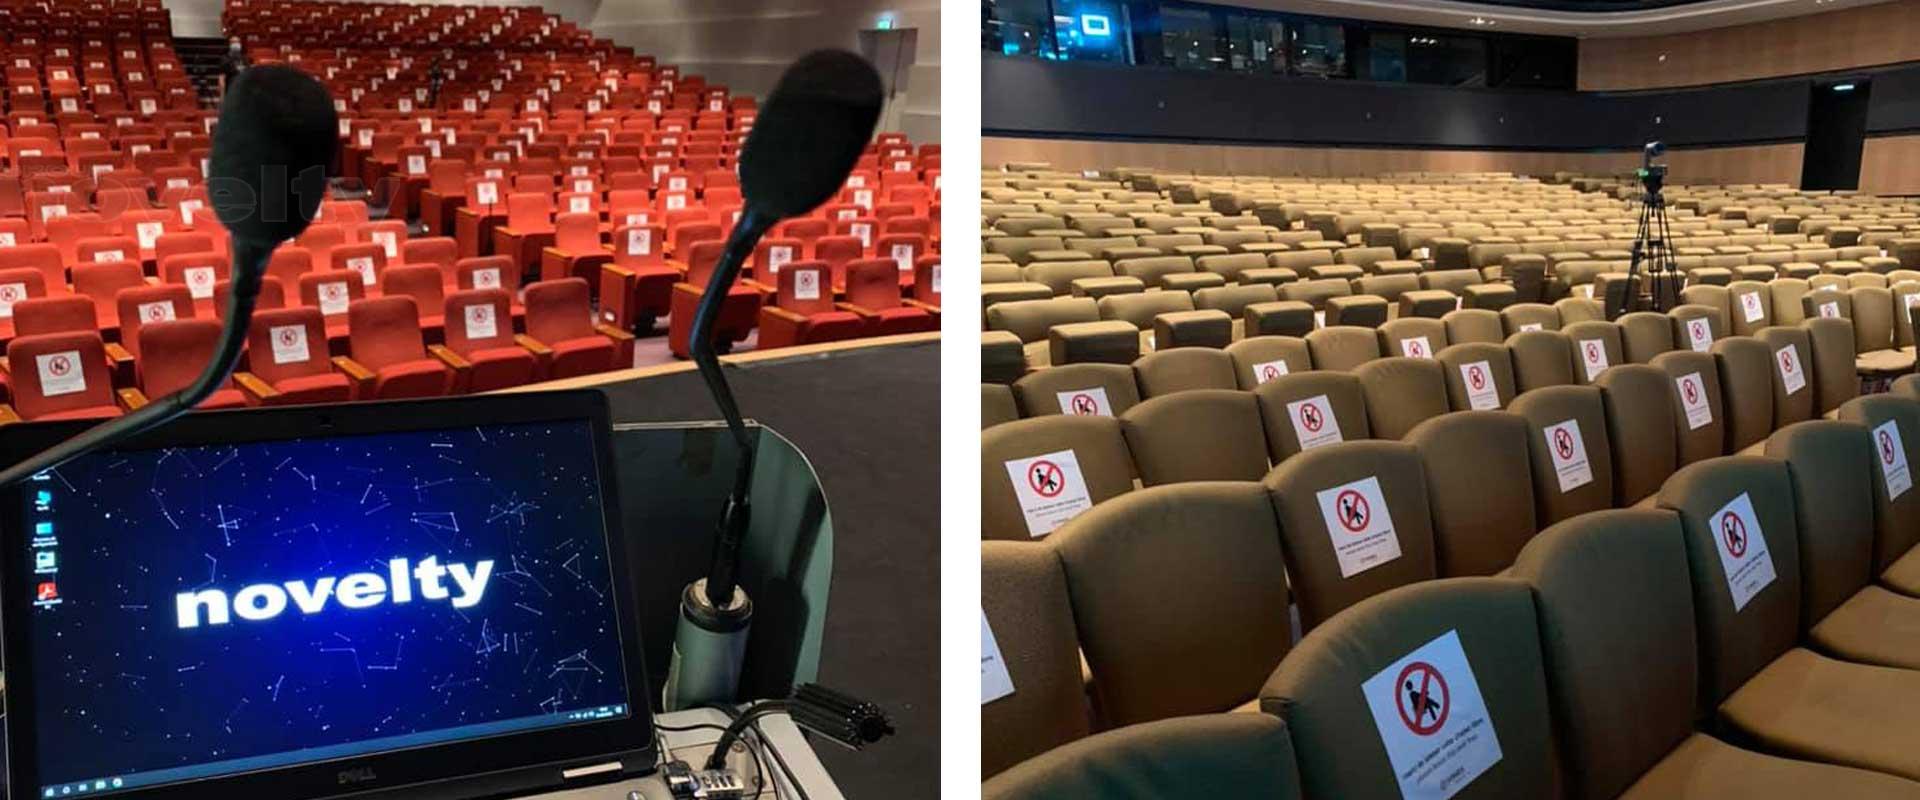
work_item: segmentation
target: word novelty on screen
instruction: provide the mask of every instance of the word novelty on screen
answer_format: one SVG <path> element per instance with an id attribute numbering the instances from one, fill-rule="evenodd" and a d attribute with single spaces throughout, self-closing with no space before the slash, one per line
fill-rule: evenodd
<path id="1" fill-rule="evenodd" d="M 459 563 L 439 564 L 436 557 L 429 557 L 415 565 L 404 557 L 388 561 L 388 576 L 367 572 L 350 574 L 343 577 L 323 577 L 310 582 L 297 580 L 249 585 L 231 594 L 218 588 L 176 594 L 176 605 L 179 629 L 230 624 L 232 615 L 247 621 L 259 622 L 276 618 L 288 609 L 289 601 L 304 615 L 319 614 L 332 602 L 346 609 L 367 609 L 387 603 L 402 604 L 414 601 L 418 584 L 418 597 L 424 601 L 450 601 L 453 609 L 471 608 L 481 601 L 495 564 L 492 560 L 479 561 L 472 567 Z M 451 580 L 451 588 L 443 579 Z"/>

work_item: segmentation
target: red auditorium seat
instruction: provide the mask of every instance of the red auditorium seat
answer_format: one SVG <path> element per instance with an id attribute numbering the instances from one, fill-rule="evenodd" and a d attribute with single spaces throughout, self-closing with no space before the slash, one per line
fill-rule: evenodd
<path id="1" fill-rule="evenodd" d="M 315 269 L 311 253 L 304 248 L 290 244 L 282 244 L 272 255 L 267 266 L 266 274 L 279 280 L 285 289 L 297 289 L 301 277 Z"/>
<path id="2" fill-rule="evenodd" d="M 343 341 L 348 334 L 347 317 L 351 304 L 365 298 L 365 288 L 357 274 L 342 270 L 308 272 L 299 278 L 298 286 L 301 305 L 317 308 L 325 318 L 328 341 Z"/>
<path id="3" fill-rule="evenodd" d="M 587 282 L 577 278 L 532 283 L 525 291 L 527 345 L 543 362 L 545 378 L 557 379 L 628 367 L 632 364 L 633 336 L 625 330 L 606 325 L 595 325 L 591 308 Z"/>
<path id="4" fill-rule="evenodd" d="M 76 265 L 72 270 L 74 292 L 90 299 L 96 307 L 96 317 L 102 327 L 109 327 L 117 324 L 116 293 L 122 289 L 146 286 L 147 282 L 138 263 L 130 261 L 117 261 Z"/>
<path id="5" fill-rule="evenodd" d="M 941 303 L 941 264 L 939 255 L 925 255 L 916 261 L 912 289 L 912 296 L 907 302 L 925 309 L 938 320 Z"/>
<path id="6" fill-rule="evenodd" d="M 660 224 L 615 228 L 612 239 L 614 243 L 612 263 L 603 267 L 600 273 L 601 322 L 627 330 L 643 332 L 652 330 L 658 318 L 669 313 L 673 286 L 680 280 L 681 271 L 668 266 L 663 254 L 665 230 Z"/>
<path id="7" fill-rule="evenodd" d="M 251 405 L 284 405 L 344 401 L 351 399 L 352 383 L 346 375 L 336 370 L 328 355 L 325 321 L 317 308 L 298 307 L 259 311 L 251 319 L 248 337 L 248 369 L 235 375 L 235 382 L 247 396 Z"/>
<path id="8" fill-rule="evenodd" d="M 890 259 L 861 259 L 847 265 L 845 301 L 838 307 L 859 315 L 867 326 L 867 335 L 880 336 L 937 330 L 937 321 L 926 310 L 902 303 L 898 267 Z"/>
<path id="9" fill-rule="evenodd" d="M 47 297 L 47 291 L 44 276 L 37 270 L 28 268 L 0 269 L 0 341 L 14 337 L 14 306 L 27 300 Z"/>
<path id="10" fill-rule="evenodd" d="M 16 336 L 24 336 L 63 332 L 99 332 L 101 328 L 97 308 L 92 299 L 82 295 L 67 294 L 19 301 L 13 308 Z"/>
<path id="11" fill-rule="evenodd" d="M 159 274 L 162 282 L 182 285 L 187 289 L 200 316 L 212 316 L 213 293 L 215 284 L 230 279 L 231 262 L 228 258 L 215 253 L 202 252 L 170 256 L 159 262 Z"/>
<path id="12" fill-rule="evenodd" d="M 507 215 L 505 224 L 493 229 L 491 254 L 509 257 L 515 266 L 516 276 L 525 274 L 529 265 L 537 264 L 543 249 L 553 244 L 555 233 L 553 214 L 555 200 L 550 194 L 517 192 L 509 195 L 507 201 Z"/>
<path id="13" fill-rule="evenodd" d="M 276 277 L 270 275 L 262 277 L 261 287 L 255 301 L 255 311 L 287 307 L 285 284 Z M 213 297 L 210 303 L 214 318 L 224 321 L 227 313 L 231 288 L 231 281 L 221 281 L 215 284 Z"/>
<path id="14" fill-rule="evenodd" d="M 199 319 L 160 320 L 141 327 L 136 340 L 143 355 L 140 359 L 138 384 L 140 397 L 127 403 L 130 409 L 177 392 L 192 384 L 213 358 L 222 330 L 222 324 L 213 320 Z M 241 408 L 247 405 L 246 396 L 229 381 L 195 407 L 201 409 Z"/>
<path id="15" fill-rule="evenodd" d="M 445 290 L 442 274 L 438 267 L 431 265 L 408 266 L 394 266 L 382 273 L 380 287 L 381 296 L 403 296 L 413 298 L 417 309 L 423 310 L 419 320 L 420 328 L 429 340 L 441 340 L 442 318 Z"/>
<path id="16" fill-rule="evenodd" d="M 138 359 L 140 352 L 139 332 L 145 325 L 178 319 L 189 319 L 197 316 L 195 304 L 186 287 L 179 284 L 159 284 L 125 288 L 117 293 L 115 301 L 119 346 Z"/>
<path id="17" fill-rule="evenodd" d="M 11 414 L 28 421 L 114 417 L 122 414 L 123 406 L 111 383 L 102 340 L 97 332 L 86 331 L 23 336 L 14 339 L 7 347 L 9 380 L 13 396 Z"/>
<path id="18" fill-rule="evenodd" d="M 818 261 L 801 261 L 785 265 L 777 274 L 777 286 L 773 303 L 760 309 L 758 348 L 766 349 L 849 339 L 861 336 L 866 328 L 866 322 L 856 313 L 836 309 L 830 285 L 830 273 L 826 264 Z"/>
<path id="19" fill-rule="evenodd" d="M 204 232 L 178 231 L 180 232 L 167 232 L 157 237 L 151 250 L 156 264 L 171 256 L 192 253 L 216 253 L 220 252 L 213 236 Z M 289 249 L 292 245 L 284 245 L 276 253 Z"/>
<path id="20" fill-rule="evenodd" d="M 559 214 L 555 220 L 555 243 L 541 250 L 539 280 L 553 280 L 565 277 L 577 277 L 590 280 L 598 277 L 601 267 L 613 261 L 613 253 L 601 244 L 599 228 L 599 216 L 597 212 L 569 213 Z"/>
<path id="21" fill-rule="evenodd" d="M 336 358 L 336 363 L 355 383 L 354 399 L 390 399 L 446 395 L 453 389 L 454 370 L 447 364 L 429 354 L 422 337 L 418 309 L 410 297 L 380 297 L 354 301 L 349 308 L 349 357 Z"/>
<path id="22" fill-rule="evenodd" d="M 32 268 L 41 273 L 49 295 L 63 295 L 69 293 L 67 271 L 57 248 L 50 244 L 42 243 L 31 243 L 0 249 L 0 269 Z"/>
<path id="23" fill-rule="evenodd" d="M 511 322 L 511 297 L 504 289 L 466 289 L 448 296 L 445 301 L 446 347 L 460 359 L 454 366 L 460 373 L 458 392 L 479 392 L 526 384 L 542 378 L 537 360 L 532 350 L 516 341 Z"/>
<path id="24" fill-rule="evenodd" d="M 717 239 L 694 243 L 687 255 L 686 269 L 681 282 L 673 284 L 669 320 L 668 348 L 676 357 L 685 358 L 690 357 L 689 345 L 691 340 L 693 316 L 707 289 L 715 265 L 725 244 Z M 712 334 L 716 352 L 728 352 L 735 342 L 742 341 L 752 333 L 764 295 L 760 288 L 736 282 L 730 286 L 713 323 Z"/>

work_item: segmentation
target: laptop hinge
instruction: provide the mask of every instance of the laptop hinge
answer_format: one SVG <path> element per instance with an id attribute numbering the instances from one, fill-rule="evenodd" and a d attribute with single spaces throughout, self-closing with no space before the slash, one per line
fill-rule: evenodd
<path id="1" fill-rule="evenodd" d="M 570 781 L 591 776 L 620 771 L 623 767 L 622 762 L 617 761 L 562 770 L 562 780 Z"/>

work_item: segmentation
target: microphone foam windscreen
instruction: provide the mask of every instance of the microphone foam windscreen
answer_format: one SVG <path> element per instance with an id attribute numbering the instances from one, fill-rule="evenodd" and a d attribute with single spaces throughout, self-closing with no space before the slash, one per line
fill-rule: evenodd
<path id="1" fill-rule="evenodd" d="M 740 179 L 745 205 L 782 218 L 803 214 L 826 202 L 838 190 L 870 140 L 883 103 L 880 76 L 866 60 L 846 51 L 822 50 L 805 55 L 788 68 L 759 111 L 740 157 Z"/>
<path id="2" fill-rule="evenodd" d="M 209 198 L 219 219 L 235 238 L 275 245 L 297 235 L 309 225 L 327 191 L 327 172 L 338 140 L 337 118 L 329 91 L 311 76 L 288 66 L 266 65 L 245 69 L 229 84 L 214 131 L 208 171 Z"/>

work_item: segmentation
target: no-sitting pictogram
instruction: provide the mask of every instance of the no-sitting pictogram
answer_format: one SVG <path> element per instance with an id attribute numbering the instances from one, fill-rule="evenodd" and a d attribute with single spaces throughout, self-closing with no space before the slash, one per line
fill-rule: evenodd
<path id="1" fill-rule="evenodd" d="M 1699 402 L 1698 389 L 1694 382 L 1690 380 L 1683 380 L 1682 385 L 1686 401 L 1690 404 Z"/>
<path id="2" fill-rule="evenodd" d="M 1878 431 L 1878 439 L 1881 456 L 1884 463 L 1891 466 L 1895 460 L 1895 451 L 1890 435 L 1884 430 Z"/>
<path id="3" fill-rule="evenodd" d="M 1316 405 L 1309 404 L 1301 406 L 1300 417 L 1302 425 L 1310 432 L 1318 432 L 1324 424 L 1324 419 L 1321 411 Z"/>
<path id="4" fill-rule="evenodd" d="M 1365 529 L 1370 521 L 1370 505 L 1366 498 L 1356 491 L 1350 489 L 1341 492 L 1335 499 L 1335 511 L 1341 525 L 1350 532 L 1357 533 Z"/>
<path id="5" fill-rule="evenodd" d="M 58 355 L 49 360 L 48 367 L 49 372 L 56 376 L 63 376 L 69 373 L 72 368 L 71 360 L 66 355 Z"/>
<path id="6" fill-rule="evenodd" d="M 1028 478 L 1031 488 L 1042 497 L 1051 498 L 1060 494 L 1064 488 L 1064 477 L 1060 467 L 1051 461 L 1041 460 L 1036 462 L 1028 469 Z"/>
<path id="7" fill-rule="evenodd" d="M 1425 662 L 1414 662 L 1404 669 L 1396 682 L 1396 706 L 1402 721 L 1410 731 L 1419 736 L 1429 736 L 1439 731 L 1447 720 L 1450 710 L 1450 691 L 1444 678 L 1435 667 Z"/>
<path id="8" fill-rule="evenodd" d="M 1740 516 L 1730 511 L 1724 514 L 1721 518 L 1719 526 L 1722 538 L 1730 554 L 1736 558 L 1742 557 L 1747 550 L 1748 540 L 1744 522 Z"/>
<path id="9" fill-rule="evenodd" d="M 1261 369 L 1261 376 L 1263 381 L 1270 381 L 1279 377 L 1280 373 L 1277 367 L 1271 364 L 1266 364 Z"/>
<path id="10" fill-rule="evenodd" d="M 1098 413 L 1098 407 L 1096 401 L 1091 395 L 1084 393 L 1077 393 L 1070 399 L 1070 405 L 1073 415 L 1094 415 Z"/>
<path id="11" fill-rule="evenodd" d="M 1479 391 L 1484 389 L 1486 380 L 1484 373 L 1479 366 L 1476 365 L 1469 368 L 1468 373 L 1469 382 L 1473 390 Z"/>
<path id="12" fill-rule="evenodd" d="M 1597 364 L 1600 360 L 1600 352 L 1598 343 L 1589 342 L 1585 347 L 1586 357 L 1589 362 Z"/>
<path id="13" fill-rule="evenodd" d="M 1554 430 L 1553 438 L 1555 448 L 1562 460 L 1567 460 L 1574 457 L 1574 443 L 1571 435 L 1565 427 Z"/>
<path id="14" fill-rule="evenodd" d="M 1788 350 L 1782 350 L 1779 357 L 1783 373 L 1790 374 L 1795 371 L 1794 360 L 1792 352 L 1789 348 Z"/>

